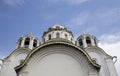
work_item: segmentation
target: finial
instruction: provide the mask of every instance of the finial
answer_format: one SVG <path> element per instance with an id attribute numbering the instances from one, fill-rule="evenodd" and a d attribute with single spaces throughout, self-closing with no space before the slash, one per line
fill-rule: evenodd
<path id="1" fill-rule="evenodd" d="M 29 35 L 32 36 L 32 34 L 34 33 L 30 32 Z"/>
<path id="2" fill-rule="evenodd" d="M 83 35 L 87 33 L 85 32 L 83 32 Z"/>

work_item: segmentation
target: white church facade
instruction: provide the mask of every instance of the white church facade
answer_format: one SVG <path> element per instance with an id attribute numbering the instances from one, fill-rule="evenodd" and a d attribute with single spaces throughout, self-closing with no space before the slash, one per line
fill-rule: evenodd
<path id="1" fill-rule="evenodd" d="M 2 63 L 0 71 L 0 76 L 118 76 L 115 68 L 113 59 L 116 58 L 109 55 L 102 49 L 98 46 L 98 41 L 96 37 L 92 35 L 88 34 L 83 34 L 80 36 L 75 40 L 74 41 L 74 37 L 71 31 L 64 27 L 58 24 L 55 25 L 49 28 L 44 32 L 42 37 L 42 41 L 41 41 L 37 38 L 31 35 L 27 35 L 20 37 L 18 41 L 17 42 L 17 47 L 9 56 L 2 60 Z"/>

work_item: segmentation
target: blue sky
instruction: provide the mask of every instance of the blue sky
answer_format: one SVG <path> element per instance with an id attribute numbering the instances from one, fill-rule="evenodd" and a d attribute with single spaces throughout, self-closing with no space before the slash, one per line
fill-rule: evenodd
<path id="1" fill-rule="evenodd" d="M 75 37 L 76 38 L 84 32 L 91 34 L 96 36 L 100 41 L 99 45 L 106 50 L 109 54 L 114 56 L 114 55 L 118 56 L 118 63 L 115 65 L 120 67 L 120 55 L 119 57 L 120 51 L 119 53 L 120 45 L 120 0 L 43 0 L 0 0 L 0 33 L 1 37 L 0 38 L 1 41 L 0 46 L 0 58 L 5 57 L 13 51 L 16 47 L 16 42 L 19 38 L 20 36 L 25 35 L 31 32 L 33 32 L 33 35 L 39 37 L 37 38 L 41 39 L 43 32 L 49 27 L 55 24 L 60 24 L 66 27 L 72 31 Z M 120 68 L 116 68 L 118 69 L 116 70 L 120 72 Z"/>

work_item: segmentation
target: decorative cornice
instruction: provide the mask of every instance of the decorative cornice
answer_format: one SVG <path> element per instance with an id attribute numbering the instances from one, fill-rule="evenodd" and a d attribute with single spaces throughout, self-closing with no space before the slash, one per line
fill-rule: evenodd
<path id="1" fill-rule="evenodd" d="M 73 42 L 67 39 L 61 38 L 53 38 L 50 40 L 45 41 L 45 43 L 52 42 L 66 42 L 71 43 Z"/>

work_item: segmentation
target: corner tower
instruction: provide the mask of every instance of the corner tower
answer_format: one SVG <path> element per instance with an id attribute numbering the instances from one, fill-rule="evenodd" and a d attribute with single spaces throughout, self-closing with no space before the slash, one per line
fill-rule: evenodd
<path id="1" fill-rule="evenodd" d="M 56 41 L 56 40 L 59 41 L 57 40 L 62 41 L 72 42 L 73 40 L 73 35 L 71 31 L 70 31 L 66 28 L 58 24 L 57 24 L 53 26 L 47 29 L 49 30 L 45 31 L 42 38 L 43 38 L 43 42 Z"/>
<path id="2" fill-rule="evenodd" d="M 31 50 L 40 45 L 40 43 L 39 39 L 31 35 L 33 34 L 31 32 L 30 34 L 20 37 L 18 41 L 17 42 L 17 48 L 24 48 L 22 47 L 27 48 L 31 49 Z"/>
<path id="3" fill-rule="evenodd" d="M 76 43 L 76 45 L 82 47 L 80 48 L 85 48 L 91 46 L 98 46 L 98 41 L 96 37 L 92 35 L 84 33 L 85 34 L 83 34 L 77 38 Z"/>

